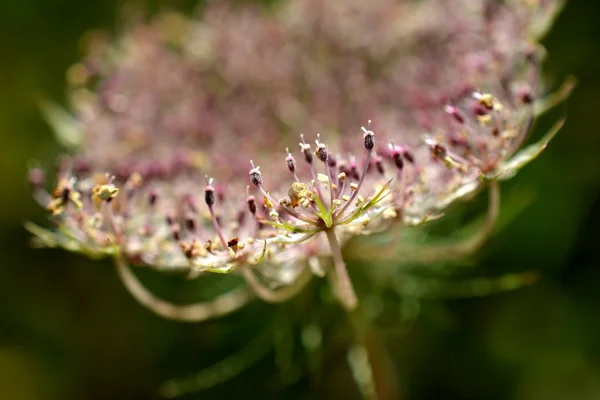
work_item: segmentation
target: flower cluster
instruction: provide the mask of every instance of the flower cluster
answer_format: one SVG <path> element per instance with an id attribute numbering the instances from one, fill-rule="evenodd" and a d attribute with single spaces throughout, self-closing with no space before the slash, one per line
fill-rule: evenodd
<path id="1" fill-rule="evenodd" d="M 96 257 L 113 256 L 127 288 L 144 304 L 164 316 L 195 321 L 229 312 L 250 298 L 245 290 L 227 294 L 201 307 L 176 307 L 154 297 L 139 284 L 127 265 L 142 265 L 165 271 L 182 271 L 194 278 L 206 273 L 240 273 L 257 296 L 269 301 L 283 301 L 298 292 L 313 275 L 330 277 L 336 296 L 349 311 L 358 304 L 342 255 L 342 246 L 353 236 L 389 230 L 394 221 L 411 227 L 438 218 L 450 204 L 509 177 L 538 155 L 561 125 L 557 125 L 541 142 L 518 152 L 531 127 L 538 105 L 540 56 L 531 27 L 546 23 L 558 5 L 551 1 L 396 1 L 288 0 L 275 10 L 235 9 L 215 5 L 205 10 L 203 19 L 197 21 L 170 14 L 144 26 L 134 26 L 117 45 L 102 45 L 69 71 L 74 115 L 61 124 L 52 119 L 58 130 L 79 131 L 78 156 L 60 159 L 55 190 L 46 192 L 40 170 L 30 173 L 35 196 L 59 227 L 54 233 L 32 225 L 28 227 L 48 246 L 59 246 Z M 303 131 L 323 134 L 300 135 L 299 149 L 289 144 L 289 134 Z M 279 145 L 285 152 L 272 150 Z"/>

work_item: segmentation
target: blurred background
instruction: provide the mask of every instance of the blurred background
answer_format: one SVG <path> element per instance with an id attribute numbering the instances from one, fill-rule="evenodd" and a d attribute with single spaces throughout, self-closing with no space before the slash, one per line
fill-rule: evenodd
<path id="1" fill-rule="evenodd" d="M 138 305 L 122 287 L 109 261 L 94 261 L 58 250 L 31 250 L 30 235 L 22 226 L 28 219 L 43 223 L 46 214 L 32 199 L 24 179 L 31 159 L 50 167 L 61 150 L 37 109 L 35 100 L 42 93 L 64 104 L 65 70 L 80 58 L 79 39 L 88 29 L 118 30 L 124 5 L 152 13 L 162 10 L 192 11 L 195 1 L 84 2 L 72 0 L 23 0 L 4 3 L 0 15 L 0 348 L 0 391 L 2 399 L 158 399 L 160 385 L 168 379 L 189 377 L 235 354 L 223 368 L 235 376 L 223 383 L 225 372 L 208 369 L 195 386 L 207 388 L 182 398 L 332 398 L 360 398 L 345 357 L 351 343 L 346 316 L 335 304 L 321 300 L 321 283 L 316 282 L 297 300 L 275 306 L 256 301 L 241 311 L 221 319 L 200 324 L 182 324 L 161 319 Z M 597 229 L 600 223 L 600 128 L 598 107 L 600 95 L 600 2 L 570 0 L 544 43 L 550 54 L 544 69 L 549 81 L 557 83 L 573 73 L 580 82 L 569 101 L 541 119 L 533 136 L 538 138 L 560 115 L 568 115 L 565 127 L 540 158 L 503 185 L 503 203 L 508 205 L 499 230 L 462 276 L 497 276 L 510 272 L 537 270 L 540 279 L 533 285 L 500 294 L 460 299 L 400 299 L 393 307 L 417 310 L 372 326 L 367 335 L 371 349 L 387 366 L 384 379 L 404 399 L 600 399 L 600 235 Z M 148 272 L 143 279 L 159 293 L 175 301 L 193 301 L 197 289 L 194 284 Z M 527 195 L 527 208 L 511 218 L 510 205 Z M 359 265 L 350 265 L 351 274 L 359 274 Z M 317 337 L 323 346 L 307 345 Z"/>

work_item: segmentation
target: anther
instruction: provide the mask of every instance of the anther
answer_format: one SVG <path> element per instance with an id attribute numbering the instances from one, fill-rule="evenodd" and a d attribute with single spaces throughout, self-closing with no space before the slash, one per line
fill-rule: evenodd
<path id="1" fill-rule="evenodd" d="M 211 178 L 206 177 L 207 182 L 207 186 L 205 188 L 205 201 L 208 206 L 211 207 L 214 205 L 215 201 L 215 190 L 213 186 L 212 187 L 213 179 Z"/>
<path id="2" fill-rule="evenodd" d="M 464 124 L 465 120 L 463 116 L 457 108 L 449 104 L 444 107 L 444 111 L 455 119 L 458 123 L 463 124 Z"/>
<path id="3" fill-rule="evenodd" d="M 151 188 L 148 197 L 148 202 L 151 207 L 155 206 L 158 200 L 158 192 L 155 188 Z"/>
<path id="4" fill-rule="evenodd" d="M 257 208 L 254 196 L 249 196 L 247 199 L 247 201 L 250 213 L 253 215 L 257 214 L 256 213 Z"/>
<path id="5" fill-rule="evenodd" d="M 287 166 L 290 171 L 290 172 L 294 173 L 296 169 L 295 159 L 289 151 L 289 148 L 286 148 L 287 156 L 286 160 Z"/>
<path id="6" fill-rule="evenodd" d="M 376 154 L 375 165 L 377 170 L 379 174 L 384 175 L 385 173 L 385 172 L 382 159 L 381 156 L 380 156 Z"/>
<path id="7" fill-rule="evenodd" d="M 369 151 L 370 151 L 374 148 L 375 144 L 374 133 L 370 130 L 371 120 L 370 121 L 369 119 L 368 124 L 369 129 L 362 127 L 361 128 L 364 133 L 363 136 L 365 148 Z"/>
<path id="8" fill-rule="evenodd" d="M 190 215 L 191 216 L 187 216 L 185 220 L 185 225 L 187 231 L 192 232 L 192 233 L 196 231 L 196 223 L 194 218 Z"/>
<path id="9" fill-rule="evenodd" d="M 255 167 L 253 161 L 251 160 L 250 162 L 252 166 L 252 168 L 249 173 L 250 177 L 251 180 L 254 185 L 259 186 L 262 184 L 262 176 L 260 170 L 260 166 Z"/>
<path id="10" fill-rule="evenodd" d="M 475 92 L 474 91 L 473 96 L 479 103 L 480 104 L 489 110 L 493 110 L 493 101 L 494 99 L 492 95 L 488 93 L 483 93 Z"/>
<path id="11" fill-rule="evenodd" d="M 316 140 L 315 141 L 317 146 L 315 150 L 315 155 L 316 155 L 318 159 L 324 163 L 326 163 L 328 158 L 328 153 L 326 149 L 326 145 L 325 144 L 320 142 L 319 139 Z M 319 138 L 320 138 L 320 134 L 317 134 L 318 137 Z"/>
<path id="12" fill-rule="evenodd" d="M 328 154 L 327 165 L 332 168 L 335 168 L 337 164 L 337 160 L 334 155 L 330 152 Z"/>
<path id="13" fill-rule="evenodd" d="M 526 87 L 520 87 L 518 91 L 518 96 L 521 102 L 525 104 L 529 104 L 533 103 L 534 100 L 533 95 L 530 89 Z"/>
<path id="14" fill-rule="evenodd" d="M 391 151 L 391 155 L 395 165 L 399 170 L 402 170 L 404 166 L 404 161 L 401 152 L 401 150 L 392 143 L 391 144 L 390 142 L 389 147 Z"/>
<path id="15" fill-rule="evenodd" d="M 254 196 L 249 194 L 249 188 L 247 185 L 247 201 L 250 213 L 253 215 L 257 214 L 256 213 L 257 208 L 255 198 Z"/>
<path id="16" fill-rule="evenodd" d="M 305 143 L 303 134 L 301 134 L 302 143 L 299 143 L 299 144 L 304 155 L 305 159 L 308 164 L 312 164 L 313 158 L 313 156 L 310 150 L 310 145 Z"/>

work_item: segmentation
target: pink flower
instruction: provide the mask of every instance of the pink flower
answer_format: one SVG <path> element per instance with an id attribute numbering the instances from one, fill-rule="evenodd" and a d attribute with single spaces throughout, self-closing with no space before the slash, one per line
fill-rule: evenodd
<path id="1" fill-rule="evenodd" d="M 335 294 L 349 311 L 359 303 L 341 255 L 342 246 L 352 237 L 397 229 L 397 224 L 419 225 L 440 217 L 449 205 L 488 187 L 497 195 L 498 181 L 508 178 L 539 154 L 561 125 L 539 143 L 518 152 L 544 102 L 538 100 L 540 56 L 531 27 L 546 24 L 557 6 L 554 2 L 428 1 L 289 0 L 273 11 L 209 6 L 202 20 L 188 20 L 176 14 L 160 16 L 148 25 L 134 25 L 116 42 L 92 51 L 84 61 L 71 69 L 71 95 L 74 118 L 49 104 L 43 109 L 61 136 L 77 147 L 77 157 L 61 162 L 55 192 L 45 193 L 39 174 L 33 174 L 35 196 L 51 213 L 60 230 L 50 231 L 32 225 L 28 226 L 47 246 L 59 246 L 95 257 L 114 257 L 126 286 L 139 301 L 165 317 L 199 321 L 237 309 L 251 298 L 245 286 L 203 305 L 175 306 L 154 297 L 136 279 L 127 264 L 144 265 L 162 271 L 181 271 L 194 278 L 207 273 L 241 273 L 254 293 L 267 301 L 282 301 L 296 294 L 313 277 L 331 274 Z M 321 133 L 301 136 L 299 151 L 289 136 L 301 131 Z M 333 268 L 326 264 L 331 255 Z"/>

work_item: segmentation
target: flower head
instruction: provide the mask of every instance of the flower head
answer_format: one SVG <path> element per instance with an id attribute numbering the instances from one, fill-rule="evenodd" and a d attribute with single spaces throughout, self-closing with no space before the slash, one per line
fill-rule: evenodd
<path id="1" fill-rule="evenodd" d="M 411 227 L 438 218 L 450 204 L 510 176 L 541 152 L 557 128 L 539 143 L 517 153 L 530 129 L 537 108 L 539 67 L 529 23 L 546 20 L 554 1 L 467 2 L 377 0 L 377 7 L 362 1 L 289 0 L 273 12 L 208 8 L 203 21 L 186 21 L 174 44 L 158 24 L 132 28 L 115 52 L 92 54 L 83 66 L 87 75 L 101 79 L 95 91 L 78 81 L 72 90 L 77 126 L 84 139 L 77 158 L 67 160 L 60 169 L 57 189 L 50 195 L 37 183 L 36 196 L 50 211 L 60 230 L 53 232 L 32 228 L 47 244 L 93 255 L 116 257 L 125 284 L 142 303 L 171 318 L 175 312 L 139 287 L 124 262 L 171 271 L 186 271 L 192 278 L 204 273 L 240 273 L 259 297 L 278 302 L 298 292 L 313 273 L 333 275 L 334 293 L 348 310 L 358 303 L 340 251 L 350 237 L 389 230 L 395 221 Z M 285 134 L 321 131 L 310 139 L 301 133 L 297 158 L 287 147 L 284 161 L 275 146 L 292 144 Z M 241 296 L 210 309 L 231 310 L 248 298 Z M 330 270 L 313 266 L 331 255 L 334 263 Z"/>

